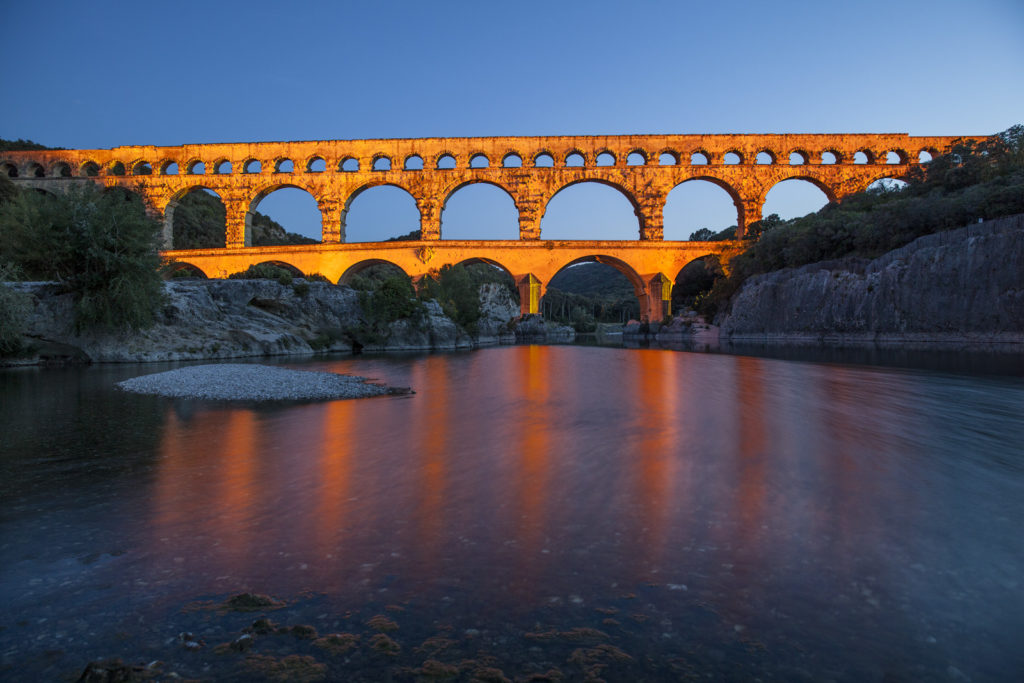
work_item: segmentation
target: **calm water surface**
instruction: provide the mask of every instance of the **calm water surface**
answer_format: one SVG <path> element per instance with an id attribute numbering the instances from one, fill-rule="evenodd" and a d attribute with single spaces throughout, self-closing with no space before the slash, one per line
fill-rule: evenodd
<path id="1" fill-rule="evenodd" d="M 321 360 L 289 366 L 357 374 L 416 389 L 415 396 L 266 406 L 173 400 L 121 393 L 114 382 L 172 366 L 130 366 L 0 372 L 0 679 L 75 680 L 88 661 L 114 656 L 192 678 L 249 680 L 272 674 L 287 655 L 313 656 L 327 680 L 410 680 L 446 664 L 463 680 L 488 675 L 524 680 L 540 674 L 572 680 L 670 680 L 1007 681 L 1024 679 L 1024 380 L 1016 369 L 984 374 L 663 351 L 563 346 L 520 346 L 460 354 Z M 359 636 L 358 644 L 343 654 L 291 633 L 257 635 L 249 652 L 215 651 L 264 614 L 278 624 Z M 249 590 L 287 602 L 282 608 L 242 614 L 218 608 L 226 599 Z M 399 626 L 387 634 L 401 650 L 388 655 L 369 620 L 382 614 Z M 186 630 L 206 645 L 189 651 L 176 638 Z"/>

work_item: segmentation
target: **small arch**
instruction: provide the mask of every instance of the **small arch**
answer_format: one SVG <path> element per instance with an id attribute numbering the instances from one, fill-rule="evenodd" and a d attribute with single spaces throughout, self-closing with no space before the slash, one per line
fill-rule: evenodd
<path id="1" fill-rule="evenodd" d="M 789 165 L 796 166 L 801 165 L 805 165 L 809 163 L 810 156 L 805 150 L 792 150 L 789 155 Z"/>
<path id="2" fill-rule="evenodd" d="M 774 165 L 776 162 L 776 158 L 773 152 L 767 150 L 763 150 L 758 152 L 755 158 L 755 163 L 759 165 Z"/>
<path id="3" fill-rule="evenodd" d="M 288 158 L 280 158 L 275 161 L 274 168 L 274 173 L 290 173 L 294 172 L 294 162 Z"/>
<path id="4" fill-rule="evenodd" d="M 27 165 L 27 173 L 29 177 L 40 178 L 45 178 L 46 175 L 44 167 L 38 163 L 34 162 Z"/>
<path id="5" fill-rule="evenodd" d="M 690 165 L 709 165 L 711 160 L 711 156 L 709 152 L 702 150 L 696 150 L 690 156 Z"/>
<path id="6" fill-rule="evenodd" d="M 545 151 L 541 151 L 534 156 L 533 161 L 533 166 L 538 168 L 543 167 L 554 167 L 554 156 L 549 152 Z"/>
<path id="7" fill-rule="evenodd" d="M 517 153 L 513 152 L 509 152 L 502 158 L 502 166 L 510 168 L 518 168 L 523 166 L 522 157 Z"/>
<path id="8" fill-rule="evenodd" d="M 392 164 L 390 157 L 380 154 L 373 157 L 372 163 L 371 167 L 373 171 L 390 171 Z"/>
<path id="9" fill-rule="evenodd" d="M 186 173 L 189 175 L 201 175 L 205 174 L 205 165 L 202 161 L 194 160 L 189 162 L 186 166 Z"/>
<path id="10" fill-rule="evenodd" d="M 858 150 L 853 157 L 853 163 L 859 165 L 874 163 L 874 155 L 868 150 Z"/>
<path id="11" fill-rule="evenodd" d="M 52 177 L 64 178 L 68 178 L 72 177 L 72 173 L 70 164 L 63 162 L 58 162 L 52 166 L 51 173 Z"/>
<path id="12" fill-rule="evenodd" d="M 121 176 L 125 175 L 125 167 L 123 163 L 119 161 L 113 161 L 108 167 L 107 171 L 108 175 Z"/>
<path id="13" fill-rule="evenodd" d="M 898 149 L 893 149 L 886 152 L 884 156 L 886 160 L 885 163 L 888 164 L 899 165 L 907 163 L 907 155 L 905 151 Z"/>
<path id="14" fill-rule="evenodd" d="M 736 165 L 743 164 L 743 157 L 741 153 L 735 150 L 732 150 L 725 153 L 723 157 L 723 164 L 730 165 Z"/>
<path id="15" fill-rule="evenodd" d="M 191 278 L 208 279 L 206 273 L 196 265 L 187 262 L 177 261 L 171 261 L 163 271 L 163 279 L 172 279 L 186 277 Z"/>
<path id="16" fill-rule="evenodd" d="M 401 274 L 408 278 L 408 274 L 399 266 L 393 262 L 381 259 L 368 259 L 354 264 L 344 271 L 337 284 L 350 286 L 353 280 L 364 272 L 372 268 L 381 270 L 385 269 L 389 271 L 393 270 L 397 274 Z"/>
<path id="17" fill-rule="evenodd" d="M 312 156 L 307 162 L 305 166 L 305 171 L 309 173 L 321 173 L 325 172 L 327 167 L 325 159 L 320 156 Z"/>
<path id="18" fill-rule="evenodd" d="M 342 172 L 358 172 L 360 168 L 359 160 L 350 156 L 344 158 L 339 164 L 338 170 Z"/>
<path id="19" fill-rule="evenodd" d="M 490 166 L 490 160 L 484 153 L 476 153 L 471 155 L 469 163 L 469 168 L 486 168 Z"/>
<path id="20" fill-rule="evenodd" d="M 841 163 L 841 156 L 836 150 L 826 150 L 821 153 L 820 162 L 823 165 L 832 165 Z"/>
<path id="21" fill-rule="evenodd" d="M 646 151 L 639 149 L 634 149 L 627 154 L 626 162 L 627 166 L 642 166 L 647 165 L 649 159 Z"/>
<path id="22" fill-rule="evenodd" d="M 614 154 L 608 150 L 602 150 L 595 156 L 595 165 L 601 167 L 615 166 L 616 162 L 616 158 Z"/>
<path id="23" fill-rule="evenodd" d="M 438 156 L 435 167 L 439 170 L 451 170 L 456 168 L 456 159 L 451 153 L 443 153 Z"/>
<path id="24" fill-rule="evenodd" d="M 159 167 L 159 171 L 160 175 L 179 175 L 179 167 L 177 162 L 173 160 L 164 160 Z"/>
<path id="25" fill-rule="evenodd" d="M 232 172 L 232 165 L 230 161 L 226 159 L 222 159 L 214 163 L 213 167 L 214 171 L 214 174 L 222 175 L 231 174 Z"/>
<path id="26" fill-rule="evenodd" d="M 586 159 L 582 152 L 574 150 L 570 152 L 566 155 L 564 165 L 567 167 L 584 167 L 586 164 Z"/>
<path id="27" fill-rule="evenodd" d="M 151 164 L 145 161 L 139 161 L 133 165 L 131 174 L 137 176 L 147 176 L 153 174 L 153 170 Z"/>
<path id="28" fill-rule="evenodd" d="M 416 154 L 412 154 L 405 158 L 403 165 L 403 170 L 409 171 L 418 170 L 423 170 L 424 164 L 422 157 Z"/>
<path id="29" fill-rule="evenodd" d="M 0 173 L 9 178 L 15 178 L 19 177 L 19 172 L 17 166 L 14 164 L 9 162 L 5 162 L 0 165 Z"/>
<path id="30" fill-rule="evenodd" d="M 100 167 L 95 161 L 86 161 L 81 166 L 79 170 L 79 175 L 82 177 L 95 177 L 99 175 L 100 171 Z"/>
<path id="31" fill-rule="evenodd" d="M 679 165 L 680 159 L 678 152 L 671 150 L 664 150 L 659 155 L 659 165 L 666 166 L 672 166 Z"/>
<path id="32" fill-rule="evenodd" d="M 937 154 L 933 150 L 925 149 L 921 149 L 918 154 L 918 163 L 922 164 L 931 162 Z"/>

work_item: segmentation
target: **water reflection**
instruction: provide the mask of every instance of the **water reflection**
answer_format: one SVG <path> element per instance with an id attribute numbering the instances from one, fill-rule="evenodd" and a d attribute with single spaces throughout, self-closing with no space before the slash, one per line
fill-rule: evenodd
<path id="1" fill-rule="evenodd" d="M 679 656 L 701 671 L 725 661 L 784 677 L 878 678 L 887 672 L 919 679 L 952 667 L 983 681 L 1024 667 L 1013 641 L 1024 628 L 1020 587 L 1024 555 L 1018 527 L 1024 518 L 1024 385 L 1018 380 L 649 350 L 529 346 L 407 359 L 372 358 L 319 361 L 308 366 L 365 375 L 416 388 L 415 396 L 262 408 L 147 399 L 116 393 L 112 375 L 81 373 L 66 384 L 88 387 L 81 395 L 59 382 L 42 394 L 26 382 L 6 386 L 4 428 L 25 424 L 32 411 L 52 417 L 54 428 L 4 437 L 6 492 L 0 530 L 5 563 L 0 590 L 15 622 L 50 611 L 88 620 L 101 642 L 112 643 L 126 613 L 167 621 L 185 605 L 250 590 L 295 601 L 316 594 L 305 621 L 354 612 L 366 617 L 390 607 L 405 609 L 401 637 L 424 639 L 438 626 L 504 634 L 486 646 L 514 670 L 530 650 L 523 634 L 542 628 L 597 627 L 634 656 L 637 677 L 668 675 Z M 86 471 L 104 449 L 123 450 L 125 435 L 81 424 L 98 403 L 78 396 L 96 396 L 147 435 L 133 437 L 131 462 L 151 465 L 55 479 L 36 455 L 85 437 L 70 472 Z M 17 652 L 45 632 L 46 626 L 0 629 L 0 651 Z M 100 563 L 74 564 L 84 545 L 102 549 L 116 535 L 119 551 Z M 117 602 L 117 612 L 96 614 L 100 594 Z M 44 518 L 49 548 L 41 558 L 35 541 Z M 163 637 L 141 630 L 137 648 Z M 66 658 L 86 657 L 86 651 L 68 646 Z M 59 415 L 49 394 L 63 396 Z"/>

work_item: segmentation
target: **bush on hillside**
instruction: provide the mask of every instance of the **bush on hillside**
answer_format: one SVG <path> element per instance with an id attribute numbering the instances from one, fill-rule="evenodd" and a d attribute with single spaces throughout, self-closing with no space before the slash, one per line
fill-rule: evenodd
<path id="1" fill-rule="evenodd" d="M 288 285 L 292 284 L 294 277 L 291 271 L 285 268 L 269 263 L 261 263 L 249 266 L 246 270 L 230 274 L 227 279 L 268 279 L 275 280 L 283 285 Z"/>
<path id="2" fill-rule="evenodd" d="M 25 325 L 25 319 L 29 310 L 30 300 L 28 295 L 17 291 L 5 283 L 18 279 L 14 268 L 7 264 L 0 263 L 0 356 L 15 354 L 22 350 L 22 336 Z"/>
<path id="3" fill-rule="evenodd" d="M 16 266 L 27 280 L 54 280 L 63 284 L 75 298 L 75 328 L 80 331 L 91 328 L 113 329 L 142 328 L 151 325 L 163 300 L 163 285 L 159 275 L 161 226 L 148 215 L 138 194 L 118 189 L 105 190 L 89 182 L 55 195 L 31 191 L 21 192 L 0 207 L 0 259 Z"/>

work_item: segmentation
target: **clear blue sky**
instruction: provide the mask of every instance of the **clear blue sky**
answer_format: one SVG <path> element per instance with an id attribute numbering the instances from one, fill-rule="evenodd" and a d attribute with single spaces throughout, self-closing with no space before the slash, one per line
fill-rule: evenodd
<path id="1" fill-rule="evenodd" d="M 0 2 L 0 42 L 5 56 L 0 71 L 0 138 L 27 138 L 53 146 L 92 148 L 132 144 L 448 136 L 663 133 L 905 132 L 916 135 L 987 135 L 1024 121 L 1024 6 L 1021 0 L 842 2 L 603 2 L 364 1 L 356 2 Z M 556 196 L 542 225 L 544 237 L 632 237 L 636 220 L 624 199 L 609 188 L 580 185 Z M 442 219 L 446 236 L 515 237 L 512 203 L 496 189 L 476 185 L 454 195 Z M 675 190 L 666 209 L 666 237 L 684 238 L 696 227 L 722 228 L 735 222 L 735 211 L 722 191 L 692 183 Z M 351 239 L 373 239 L 406 232 L 417 226 L 410 198 L 383 189 L 364 193 L 353 205 L 348 224 Z M 300 232 L 319 235 L 318 217 L 312 199 L 296 190 L 269 196 L 258 208 Z M 817 190 L 793 180 L 773 191 L 765 211 L 799 216 L 825 201 Z"/>

